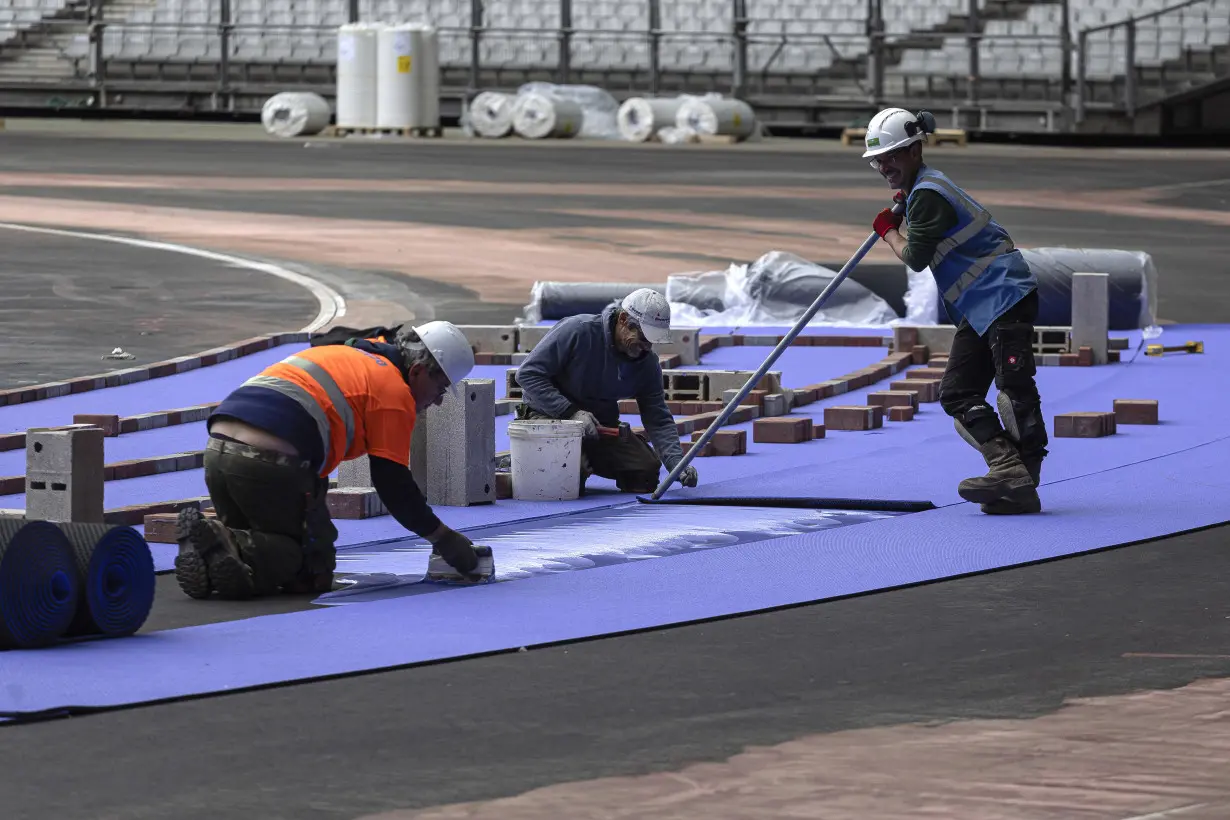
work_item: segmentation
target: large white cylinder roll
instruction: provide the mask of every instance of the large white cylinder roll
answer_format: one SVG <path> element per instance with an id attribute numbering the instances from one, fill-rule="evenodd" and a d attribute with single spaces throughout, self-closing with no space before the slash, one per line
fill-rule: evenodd
<path id="1" fill-rule="evenodd" d="M 617 123 L 621 138 L 628 141 L 645 142 L 653 139 L 661 128 L 675 125 L 679 109 L 683 102 L 682 98 L 652 98 L 632 97 L 625 101 L 618 110 Z"/>
<path id="2" fill-rule="evenodd" d="M 416 23 L 390 25 L 380 32 L 378 39 L 377 104 L 377 127 L 382 129 L 435 128 L 439 126 L 437 31 L 429 26 Z"/>
<path id="3" fill-rule="evenodd" d="M 517 134 L 527 139 L 564 138 L 573 138 L 580 132 L 583 124 L 584 113 L 579 103 L 571 100 L 535 93 L 521 94 L 517 101 L 513 122 L 513 127 Z"/>
<path id="4" fill-rule="evenodd" d="M 377 124 L 377 34 L 382 26 L 362 23 L 342 25 L 338 30 L 337 60 L 336 125 L 340 128 L 354 129 L 375 128 Z"/>
<path id="5" fill-rule="evenodd" d="M 268 99 L 262 109 L 261 119 L 266 132 L 272 135 L 286 138 L 317 135 L 328 126 L 332 115 L 329 103 L 318 94 L 307 92 L 282 92 Z"/>
<path id="6" fill-rule="evenodd" d="M 488 91 L 477 94 L 469 106 L 469 117 L 471 126 L 477 135 L 484 138 L 503 138 L 512 133 L 513 122 L 516 106 L 516 97 L 510 94 Z"/>
<path id="7" fill-rule="evenodd" d="M 711 136 L 731 136 L 741 141 L 753 135 L 756 127 L 756 120 L 752 108 L 744 101 L 727 98 L 693 98 L 683 102 L 677 114 L 675 125 L 680 128 L 690 128 L 700 135 Z"/>

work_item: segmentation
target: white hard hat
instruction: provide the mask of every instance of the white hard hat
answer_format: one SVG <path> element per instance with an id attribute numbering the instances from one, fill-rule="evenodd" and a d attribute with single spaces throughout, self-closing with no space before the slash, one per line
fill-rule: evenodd
<path id="1" fill-rule="evenodd" d="M 934 117 L 928 112 L 911 113 L 901 108 L 890 108 L 881 111 L 872 118 L 866 130 L 865 144 L 867 148 L 862 158 L 870 158 L 902 148 L 923 140 L 928 132 L 934 131 L 935 125 Z"/>
<path id="2" fill-rule="evenodd" d="M 670 307 L 664 295 L 651 288 L 641 288 L 629 294 L 621 303 L 621 307 L 640 328 L 646 339 L 652 343 L 668 342 L 671 338 L 670 325 Z"/>
<path id="3" fill-rule="evenodd" d="M 469 374 L 476 363 L 472 346 L 461 330 L 451 323 L 443 321 L 432 321 L 413 328 L 423 344 L 431 354 L 452 385 L 456 385 Z"/>

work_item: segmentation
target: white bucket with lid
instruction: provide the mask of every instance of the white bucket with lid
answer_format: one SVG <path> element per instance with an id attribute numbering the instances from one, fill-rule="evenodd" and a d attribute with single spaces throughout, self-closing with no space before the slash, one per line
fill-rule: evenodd
<path id="1" fill-rule="evenodd" d="M 584 426 L 581 422 L 568 420 L 517 420 L 509 423 L 512 495 L 515 500 L 547 501 L 576 499 L 580 495 L 582 442 Z"/>

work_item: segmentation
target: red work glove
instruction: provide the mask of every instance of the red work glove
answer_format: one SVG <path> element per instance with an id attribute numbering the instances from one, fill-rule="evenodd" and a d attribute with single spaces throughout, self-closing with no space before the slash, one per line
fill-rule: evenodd
<path id="1" fill-rule="evenodd" d="M 899 229 L 903 220 L 903 215 L 893 213 L 891 209 L 886 208 L 881 211 L 874 220 L 873 227 L 875 232 L 883 239 L 889 231 Z"/>

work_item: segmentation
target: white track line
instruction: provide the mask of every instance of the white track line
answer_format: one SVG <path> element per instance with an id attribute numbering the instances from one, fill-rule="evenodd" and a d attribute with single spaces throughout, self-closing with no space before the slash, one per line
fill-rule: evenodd
<path id="1" fill-rule="evenodd" d="M 178 244 L 107 234 L 74 231 L 0 222 L 0 229 L 4 229 L 109 242 L 153 250 L 165 251 L 198 257 L 271 275 L 297 284 L 311 292 L 317 299 L 319 306 L 318 313 L 311 323 L 299 331 L 313 333 L 346 314 L 346 306 L 344 298 L 332 288 L 307 276 L 271 263 L 260 262 L 228 254 L 215 252 Z"/>

